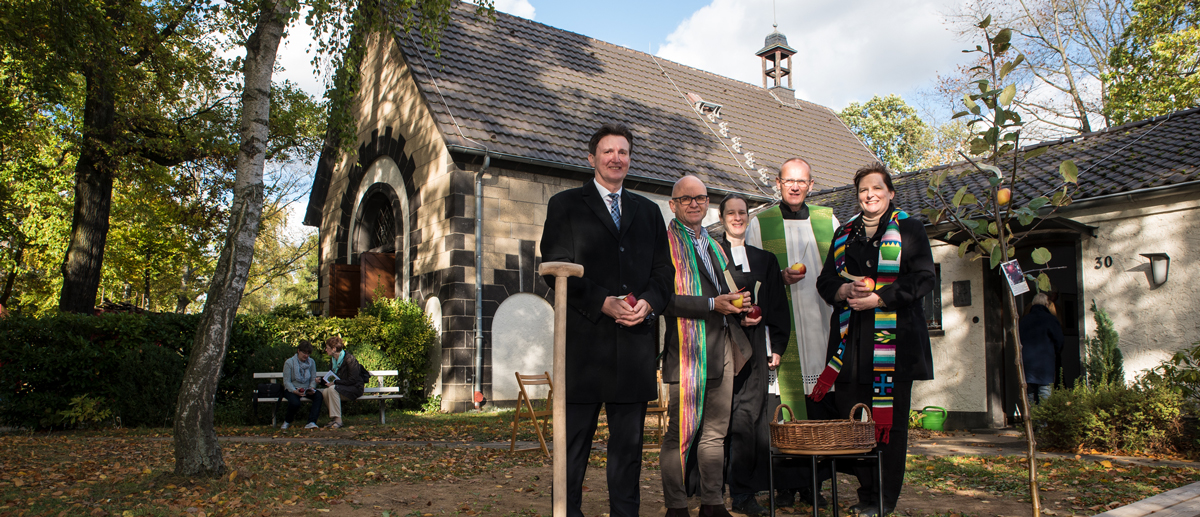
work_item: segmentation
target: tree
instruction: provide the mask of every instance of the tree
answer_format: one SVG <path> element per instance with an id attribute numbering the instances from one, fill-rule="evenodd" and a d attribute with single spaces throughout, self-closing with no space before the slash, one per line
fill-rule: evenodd
<path id="1" fill-rule="evenodd" d="M 1013 31 L 1011 45 L 1026 57 L 1010 75 L 1016 90 L 1013 102 L 1015 109 L 1029 121 L 1023 130 L 1026 138 L 1032 137 L 1041 139 L 1087 133 L 1109 124 L 1103 108 L 1108 70 L 1108 55 L 1117 43 L 1129 17 L 1128 0 L 1018 0 L 1016 4 L 1000 5 L 979 1 L 948 17 L 961 34 L 970 36 L 984 17 L 993 15 L 993 23 L 1008 27 Z M 972 80 L 969 68 L 983 63 L 974 63 L 949 76 L 940 78 L 939 89 L 948 94 L 948 99 L 959 99 Z"/>
<path id="2" fill-rule="evenodd" d="M 0 4 L 4 30 L 0 30 L 0 46 L 16 68 L 31 79 L 27 82 L 40 99 L 53 105 L 79 98 L 78 125 L 74 128 L 75 152 L 72 223 L 69 241 L 62 263 L 62 288 L 59 299 L 60 310 L 89 313 L 95 304 L 108 232 L 114 179 L 130 168 L 130 161 L 145 160 L 166 167 L 195 159 L 221 146 L 210 144 L 229 133 L 215 130 L 211 120 L 203 115 L 213 106 L 190 104 L 187 116 L 170 116 L 170 108 L 186 105 L 189 91 L 218 91 L 224 80 L 226 64 L 206 35 L 201 16 L 210 9 L 205 0 L 170 0 L 162 2 L 111 2 L 19 0 Z"/>
<path id="3" fill-rule="evenodd" d="M 1110 84 L 1106 99 L 1105 113 L 1116 125 L 1145 119 L 1200 105 L 1200 0 L 1136 0 L 1133 8 L 1136 13 L 1122 35 L 1119 45 L 1113 48 L 1109 56 L 1111 68 L 1106 78 Z"/>
<path id="4" fill-rule="evenodd" d="M 911 107 L 898 95 L 891 94 L 884 97 L 876 96 L 862 104 L 855 102 L 849 105 L 838 114 L 841 119 L 885 165 L 896 171 L 912 171 L 921 169 L 927 155 L 933 148 L 934 133 L 917 115 L 916 110 Z"/>
<path id="5" fill-rule="evenodd" d="M 1078 170 L 1072 161 L 1063 161 L 1059 167 L 1060 178 L 1049 176 L 1036 178 L 1037 183 L 1054 185 L 1046 194 L 1028 199 L 1018 208 L 1005 184 L 1016 185 L 1022 181 L 1020 164 L 1037 157 L 1046 150 L 1045 146 L 1023 153 L 1019 149 L 1022 120 L 1014 105 L 1016 85 L 1003 83 L 1024 60 L 1024 56 L 1011 50 L 1012 30 L 1006 28 L 993 32 L 989 29 L 992 18 L 986 17 L 976 25 L 986 43 L 967 52 L 979 53 L 981 64 L 971 69 L 977 91 L 964 94 L 963 103 L 967 109 L 956 114 L 955 118 L 971 116 L 968 125 L 975 134 L 970 143 L 971 153 L 981 157 L 977 160 L 963 154 L 971 166 L 962 172 L 948 167 L 930 176 L 927 193 L 934 207 L 923 211 L 932 225 L 946 224 L 952 228 L 945 240 L 962 237 L 958 256 L 972 255 L 971 260 L 988 260 L 992 270 L 1013 259 L 1016 244 L 1024 237 L 1014 234 L 1011 224 L 1014 220 L 1024 226 L 1034 225 L 1024 235 L 1031 233 L 1044 217 L 1069 204 L 1078 184 Z M 1006 330 L 1013 336 L 1016 367 L 1021 393 L 1027 392 L 1018 327 L 1018 311 L 1012 291 L 1005 290 L 1009 314 Z M 1034 517 L 1041 515 L 1036 468 L 1036 447 L 1031 418 L 1024 418 L 1028 447 L 1029 484 Z M 1052 256 L 1044 247 L 1033 251 L 1033 262 L 1044 266 Z M 1050 290 L 1048 275 L 1041 271 L 1036 277 L 1038 289 Z M 1022 414 L 1031 415 L 1027 398 L 1021 397 Z M 1039 168 L 1028 167 L 1036 175 Z M 1001 166 L 1010 168 L 1007 176 Z"/>
<path id="6" fill-rule="evenodd" d="M 232 326 L 249 274 L 264 201 L 263 169 L 265 165 L 271 108 L 270 87 L 277 49 L 296 7 L 289 0 L 265 0 L 244 5 L 232 4 L 233 12 L 246 20 L 253 20 L 253 30 L 246 36 L 237 167 L 228 231 L 215 271 L 179 393 L 174 426 L 175 472 L 178 476 L 222 475 L 225 466 L 213 426 L 213 401 Z M 390 19 L 402 19 L 405 30 L 418 26 L 427 39 L 436 36 L 448 21 L 452 0 L 403 0 L 390 5 L 398 9 L 391 17 L 371 1 L 351 6 L 339 3 L 321 3 L 310 10 L 309 20 L 318 35 L 343 32 L 336 22 L 349 18 L 359 21 L 354 29 L 368 32 L 389 29 Z M 364 50 L 350 46 L 350 60 L 343 51 L 343 62 L 353 66 L 337 68 L 343 77 L 354 76 L 343 83 L 339 98 L 332 99 L 331 113 L 344 113 L 355 93 L 350 86 L 357 84 L 357 66 Z M 481 0 L 477 12 L 492 9 L 490 0 Z M 344 16 L 322 16 L 331 12 L 351 13 Z"/>

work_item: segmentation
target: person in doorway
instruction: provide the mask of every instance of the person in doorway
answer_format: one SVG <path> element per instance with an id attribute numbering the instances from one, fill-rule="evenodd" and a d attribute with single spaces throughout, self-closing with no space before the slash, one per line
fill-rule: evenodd
<path id="1" fill-rule="evenodd" d="M 797 419 L 827 420 L 846 417 L 836 413 L 834 397 L 830 396 L 817 403 L 807 398 L 824 366 L 829 323 L 833 310 L 817 292 L 816 279 L 822 271 L 838 221 L 831 208 L 808 204 L 806 199 L 814 184 L 809 163 L 801 158 L 791 158 L 781 165 L 775 184 L 781 196 L 779 205 L 763 211 L 752 220 L 746 232 L 746 243 L 765 250 L 775 256 L 781 275 L 791 326 L 785 353 L 781 354 L 781 362 L 769 380 L 769 390 L 791 409 Z M 793 506 L 798 490 L 801 499 L 825 507 L 824 496 L 812 493 L 812 474 L 807 461 L 799 467 L 776 466 L 777 506 Z M 822 462 L 818 476 L 822 483 L 831 477 L 828 462 Z"/>
<path id="2" fill-rule="evenodd" d="M 876 440 L 882 455 L 882 488 L 878 484 L 873 466 L 856 466 L 855 471 L 859 481 L 858 503 L 852 508 L 861 515 L 877 516 L 880 491 L 884 515 L 892 512 L 898 501 L 904 478 L 912 381 L 933 379 L 932 353 L 921 299 L 933 289 L 935 278 L 934 262 L 924 224 L 893 205 L 894 191 L 890 174 L 882 164 L 876 163 L 858 170 L 853 180 L 862 212 L 837 229 L 831 252 L 817 280 L 817 289 L 827 302 L 835 305 L 827 351 L 828 361 L 811 393 L 812 398 L 819 401 L 836 385 L 838 411 L 846 416 L 857 402 L 870 405 L 875 424 Z"/>
<path id="3" fill-rule="evenodd" d="M 1023 366 L 1027 385 L 1027 396 L 1030 406 L 1037 404 L 1049 397 L 1055 381 L 1055 363 L 1062 351 L 1064 338 L 1061 326 L 1057 318 L 1051 311 L 1051 304 L 1046 293 L 1038 293 L 1033 298 L 1029 313 L 1022 317 L 1019 325 Z"/>
<path id="4" fill-rule="evenodd" d="M 367 374 L 355 357 L 345 348 L 345 344 L 340 337 L 335 336 L 327 340 L 324 347 L 324 352 L 331 360 L 330 371 L 337 376 L 331 384 L 323 378 L 317 381 L 323 388 L 321 392 L 332 421 L 326 426 L 335 429 L 343 427 L 342 412 L 342 402 L 356 400 L 364 393 Z"/>
<path id="5" fill-rule="evenodd" d="M 688 517 L 686 477 L 687 459 L 694 448 L 699 477 L 700 517 L 731 517 L 724 504 L 724 440 L 728 431 L 734 379 L 755 352 L 743 332 L 738 316 L 750 310 L 750 294 L 727 283 L 728 260 L 724 251 L 709 235 L 701 223 L 708 210 L 707 189 L 699 178 L 688 175 L 675 182 L 669 205 L 675 215 L 668 228 L 670 251 L 675 274 L 673 297 L 665 310 L 666 322 L 662 367 L 664 383 L 669 384 L 668 427 L 661 443 L 660 462 L 666 517 Z"/>
<path id="6" fill-rule="evenodd" d="M 769 489 L 769 423 L 776 405 L 771 403 L 776 397 L 768 397 L 768 373 L 778 366 L 787 346 L 792 323 L 781 273 L 775 257 L 764 250 L 745 244 L 745 236 L 750 221 L 746 198 L 736 194 L 729 194 L 723 199 L 718 209 L 725 234 L 721 245 L 731 263 L 729 270 L 736 285 L 746 289 L 752 296 L 751 302 L 762 312 L 757 318 L 748 313 L 742 323 L 754 351 L 746 366 L 734 377 L 729 429 L 726 442 L 726 482 L 729 488 L 732 510 L 749 515 L 764 515 L 769 512 L 755 499 L 755 493 Z"/>
<path id="7" fill-rule="evenodd" d="M 583 276 L 567 279 L 566 379 L 555 379 L 566 395 L 567 465 L 567 515 L 581 517 L 582 489 L 600 411 L 604 407 L 608 424 L 607 474 L 610 516 L 638 516 L 640 505 L 640 479 L 646 404 L 658 396 L 655 356 L 659 353 L 656 320 L 669 303 L 674 272 L 667 243 L 666 225 L 657 204 L 623 187 L 634 146 L 634 135 L 625 125 L 605 124 L 592 135 L 588 147 L 588 161 L 594 169 L 594 179 L 578 188 L 565 190 L 550 198 L 540 246 L 543 262 L 571 262 L 584 266 Z M 630 293 L 637 300 L 631 305 L 624 300 Z M 553 287 L 554 277 L 546 277 L 546 282 Z"/>
<path id="8" fill-rule="evenodd" d="M 287 430 L 302 405 L 302 398 L 307 397 L 310 402 L 310 408 L 305 429 L 318 428 L 317 422 L 322 404 L 322 392 L 315 390 L 317 379 L 315 361 L 311 358 L 312 346 L 308 340 L 301 340 L 297 347 L 297 353 L 285 361 L 283 372 L 283 384 L 285 391 L 284 395 L 289 404 L 281 428 Z"/>

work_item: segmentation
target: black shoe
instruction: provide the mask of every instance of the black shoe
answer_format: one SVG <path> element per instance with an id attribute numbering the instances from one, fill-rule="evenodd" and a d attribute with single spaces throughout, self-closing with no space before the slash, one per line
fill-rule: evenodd
<path id="1" fill-rule="evenodd" d="M 813 500 L 811 489 L 799 489 L 799 501 L 810 505 Z M 828 507 L 828 501 L 824 498 L 822 494 L 818 493 L 816 497 L 817 509 L 823 509 Z"/>
<path id="2" fill-rule="evenodd" d="M 768 509 L 760 505 L 752 494 L 739 494 L 733 497 L 733 501 L 731 505 L 731 509 L 749 516 L 766 515 L 770 513 Z"/>
<path id="3" fill-rule="evenodd" d="M 701 517 L 735 517 L 729 513 L 724 504 L 712 505 L 705 505 L 701 504 L 698 515 Z"/>
<path id="4" fill-rule="evenodd" d="M 777 507 L 790 507 L 795 505 L 796 498 L 795 500 L 796 491 L 791 489 L 777 489 L 776 493 L 775 502 Z"/>
<path id="5" fill-rule="evenodd" d="M 668 508 L 665 517 L 690 517 L 687 507 L 683 508 Z"/>

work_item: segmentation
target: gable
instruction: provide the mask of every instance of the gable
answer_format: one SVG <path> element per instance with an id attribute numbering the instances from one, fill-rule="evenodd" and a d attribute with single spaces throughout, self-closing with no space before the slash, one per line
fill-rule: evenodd
<path id="1" fill-rule="evenodd" d="M 634 154 L 630 172 L 631 178 L 668 185 L 687 173 L 699 175 L 713 189 L 747 194 L 763 200 L 773 194 L 760 169 L 772 180 L 782 161 L 799 155 L 813 164 L 813 177 L 822 187 L 848 184 L 856 169 L 877 159 L 842 123 L 831 109 L 804 101 L 781 100 L 766 89 L 699 70 L 647 54 L 497 12 L 494 23 L 474 19 L 472 6 L 461 5 L 441 38 L 440 56 L 397 28 L 395 37 L 448 147 L 483 148 L 500 157 L 508 156 L 571 168 L 586 168 L 587 137 L 603 122 L 622 122 L 635 132 Z M 695 110 L 687 94 L 696 94 L 706 103 L 721 104 L 720 117 L 708 117 Z"/>

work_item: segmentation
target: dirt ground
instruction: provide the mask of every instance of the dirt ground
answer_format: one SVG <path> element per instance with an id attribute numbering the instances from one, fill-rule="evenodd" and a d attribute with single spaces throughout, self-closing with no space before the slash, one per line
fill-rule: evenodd
<path id="1" fill-rule="evenodd" d="M 490 515 L 534 516 L 551 514 L 550 467 L 537 468 L 520 468 L 468 478 L 424 484 L 395 484 L 369 487 L 330 509 L 331 514 L 353 516 L 381 516 L 386 510 L 391 516 Z M 1016 516 L 1030 514 L 1029 504 L 1018 502 L 1018 495 L 998 497 L 981 492 L 969 490 L 951 492 L 926 490 L 921 487 L 905 486 L 896 513 L 915 516 L 957 514 L 967 516 Z M 587 517 L 608 515 L 607 490 L 603 468 L 590 467 L 585 482 L 583 512 Z M 643 469 L 641 515 L 664 516 L 659 470 Z M 857 502 L 855 491 L 857 481 L 839 475 L 839 504 L 843 509 L 840 514 L 846 515 L 845 508 Z M 1062 496 L 1052 492 L 1042 492 L 1044 513 L 1051 515 L 1070 515 L 1070 512 L 1055 512 L 1055 506 L 1063 506 Z M 781 508 L 778 513 L 784 515 L 811 515 L 811 506 L 800 504 L 792 508 Z M 296 506 L 293 515 L 312 515 L 314 510 Z M 699 499 L 693 499 L 689 505 L 694 513 L 699 505 Z M 760 502 L 766 507 L 767 501 L 764 493 Z M 825 493 L 829 498 L 829 488 L 826 484 Z"/>

